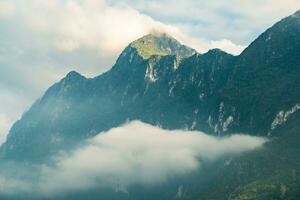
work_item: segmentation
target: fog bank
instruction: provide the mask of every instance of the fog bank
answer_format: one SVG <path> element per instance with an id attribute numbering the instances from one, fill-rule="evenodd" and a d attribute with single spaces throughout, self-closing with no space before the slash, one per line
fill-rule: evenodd
<path id="1" fill-rule="evenodd" d="M 184 175 L 200 169 L 203 162 L 214 161 L 223 156 L 228 155 L 233 155 L 252 150 L 261 146 L 267 141 L 263 138 L 244 135 L 233 135 L 229 137 L 220 138 L 196 131 L 186 131 L 178 130 L 172 131 L 166 130 L 137 121 L 134 121 L 100 134 L 88 141 L 84 146 L 79 148 L 68 154 L 62 154 L 55 157 L 55 166 L 39 166 L 39 175 L 36 181 L 20 180 L 9 177 L 0 189 L 0 193 L 12 191 L 16 193 L 26 191 L 30 192 L 35 191 L 39 191 L 40 195 L 45 195 L 50 196 L 73 191 L 82 191 L 99 187 L 111 187 L 116 190 L 121 190 L 125 192 L 127 187 L 134 184 L 140 184 L 149 185 L 163 183 L 172 178 Z"/>

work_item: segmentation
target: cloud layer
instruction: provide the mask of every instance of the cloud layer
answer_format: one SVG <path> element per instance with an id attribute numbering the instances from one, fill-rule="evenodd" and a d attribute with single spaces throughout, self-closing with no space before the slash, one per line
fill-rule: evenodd
<path id="1" fill-rule="evenodd" d="M 163 183 L 174 177 L 182 176 L 200 169 L 203 162 L 214 161 L 219 158 L 226 155 L 234 155 L 260 147 L 267 141 L 263 138 L 241 135 L 234 135 L 229 137 L 221 138 L 208 135 L 201 132 L 191 131 L 169 131 L 137 121 L 133 121 L 120 127 L 111 129 L 109 132 L 103 133 L 88 141 L 84 146 L 79 148 L 68 154 L 62 154 L 55 157 L 55 165 L 51 167 L 47 166 L 39 166 L 40 176 L 37 182 L 26 182 L 16 179 L 6 180 L 5 189 L 0 192 L 17 191 L 23 192 L 27 190 L 30 192 L 35 191 L 39 191 L 43 195 L 60 195 L 68 192 L 77 191 L 83 191 L 100 187 L 109 187 L 121 189 L 125 192 L 127 187 L 134 184 L 149 185 Z"/>
<path id="2" fill-rule="evenodd" d="M 205 38 L 208 40 L 216 40 L 227 39 L 243 45 L 247 45 L 269 26 L 281 19 L 291 14 L 300 8 L 300 2 L 297 0 L 262 0 L 248 0 L 244 1 L 236 0 L 228 0 L 224 1 L 214 0 L 207 1 L 203 0 L 189 0 L 185 1 L 169 0 L 154 0 L 150 1 L 144 0 L 123 0 L 121 3 L 134 8 L 162 22 L 174 25 L 183 29 L 188 35 Z M 120 4 L 120 2 L 116 0 L 107 0 L 113 4 Z"/>

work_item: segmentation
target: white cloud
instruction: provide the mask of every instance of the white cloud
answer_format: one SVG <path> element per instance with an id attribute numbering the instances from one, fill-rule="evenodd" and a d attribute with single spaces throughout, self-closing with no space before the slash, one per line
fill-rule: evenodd
<path id="1" fill-rule="evenodd" d="M 258 35 L 280 19 L 291 14 L 300 8 L 300 1 L 296 0 L 250 0 L 246 1 L 234 0 L 218 1 L 220 0 L 212 0 L 208 1 L 204 0 L 189 0 L 185 1 L 171 0 L 154 0 L 150 1 L 144 0 L 123 0 L 121 3 L 133 7 L 141 12 L 153 17 L 154 19 L 158 19 L 162 22 L 167 23 L 182 28 L 182 31 L 191 36 L 198 38 L 204 38 L 210 41 L 213 40 L 218 40 L 227 39 L 242 45 L 247 45 L 255 39 Z M 107 0 L 113 4 L 120 4 L 120 2 L 116 0 Z"/>
<path id="2" fill-rule="evenodd" d="M 1 113 L 0 114 L 0 146 L 5 140 L 6 134 L 7 134 L 10 127 L 12 123 L 5 114 Z"/>
<path id="3" fill-rule="evenodd" d="M 210 45 L 211 45 L 211 48 L 218 48 L 224 50 L 233 54 L 234 55 L 238 55 L 247 47 L 245 46 L 234 44 L 232 41 L 225 39 L 222 40 L 216 41 L 212 41 Z"/>
<path id="4" fill-rule="evenodd" d="M 35 32 L 42 34 L 52 33 L 52 44 L 61 50 L 74 51 L 80 48 L 89 48 L 108 54 L 116 54 L 130 42 L 150 32 L 153 28 L 164 29 L 168 30 L 173 28 L 152 19 L 152 18 L 142 14 L 130 7 L 110 6 L 103 0 L 97 1 L 97 0 L 75 1 L 77 0 L 63 1 L 54 0 L 50 7 L 45 1 L 36 1 L 35 4 L 26 4 L 27 9 L 25 9 L 23 15 L 29 27 Z M 36 10 L 36 13 L 28 13 L 32 10 Z"/>
<path id="5" fill-rule="evenodd" d="M 198 39 L 191 37 L 189 37 L 184 34 L 180 32 L 178 32 L 174 31 L 170 34 L 175 35 L 176 39 L 185 44 L 192 47 L 201 53 L 204 53 L 211 49 L 217 48 L 221 49 L 226 52 L 234 55 L 238 55 L 244 50 L 246 46 L 236 44 L 231 41 L 227 39 L 217 40 L 212 40 L 212 41 L 204 39 Z"/>
<path id="6" fill-rule="evenodd" d="M 22 16 L 30 30 L 39 35 L 51 34 L 51 40 L 48 42 L 59 50 L 69 52 L 75 51 L 81 48 L 87 48 L 100 52 L 104 55 L 117 55 L 127 45 L 132 41 L 154 30 L 166 32 L 174 36 L 183 42 L 186 43 L 202 52 L 208 50 L 212 41 L 199 37 L 192 37 L 186 34 L 175 25 L 171 25 L 157 21 L 147 15 L 143 14 L 132 8 L 122 4 L 110 5 L 103 0 L 92 0 L 80 1 L 72 0 L 63 2 L 55 0 L 50 5 L 42 1 L 34 1 L 34 4 L 26 3 Z M 224 50 L 235 53 L 240 51 L 242 46 L 236 45 L 227 39 L 226 41 L 230 42 L 230 47 L 227 45 L 220 45 Z M 37 10 L 33 14 L 31 10 Z"/>
<path id="7" fill-rule="evenodd" d="M 263 145 L 267 141 L 263 138 L 244 135 L 234 135 L 229 137 L 219 138 L 195 131 L 183 131 L 179 130 L 173 131 L 164 130 L 138 121 L 134 121 L 117 128 L 114 128 L 105 133 L 101 133 L 94 138 L 86 142 L 86 144 L 67 154 L 63 153 L 58 156 L 54 157 L 55 166 L 35 166 L 20 174 L 25 174 L 20 181 L 15 175 L 0 177 L 0 193 L 13 194 L 17 194 L 29 192 L 31 194 L 51 196 L 59 195 L 74 191 L 83 191 L 100 187 L 110 187 L 126 191 L 126 187 L 134 184 L 149 185 L 163 183 L 171 178 L 182 176 L 200 169 L 203 162 L 214 161 L 223 156 L 231 156 L 255 149 Z M 28 178 L 30 171 L 35 173 Z M 34 181 L 38 173 L 41 176 Z"/>
<path id="8" fill-rule="evenodd" d="M 8 17 L 14 14 L 16 9 L 15 6 L 16 5 L 8 0 L 3 0 L 1 1 L 0 2 L 0 19 L 1 17 L 5 18 L 3 17 Z"/>

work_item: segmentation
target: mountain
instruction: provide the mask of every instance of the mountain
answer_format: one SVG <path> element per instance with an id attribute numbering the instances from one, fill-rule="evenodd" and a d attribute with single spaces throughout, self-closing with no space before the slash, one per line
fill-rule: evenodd
<path id="1" fill-rule="evenodd" d="M 237 57 L 217 49 L 213 49 L 203 54 L 198 53 L 165 34 L 153 34 L 147 35 L 129 44 L 120 55 L 115 64 L 109 71 L 94 78 L 87 78 L 74 71 L 68 73 L 66 77 L 48 89 L 42 98 L 36 101 L 32 106 L 11 129 L 6 142 L 0 148 L 1 159 L 43 163 L 52 155 L 62 150 L 66 151 L 80 144 L 85 140 L 127 121 L 137 119 L 167 129 L 178 129 L 199 130 L 214 135 L 227 135 L 237 132 L 268 137 L 272 141 L 262 148 L 236 158 L 227 158 L 203 167 L 211 170 L 204 175 L 202 171 L 168 184 L 154 188 L 131 188 L 130 195 L 113 197 L 117 199 L 147 199 L 144 194 L 151 194 L 151 198 L 162 199 L 228 199 L 232 200 L 251 199 L 299 199 L 300 171 L 298 154 L 300 109 L 300 11 L 281 20 L 262 34 L 254 41 Z M 182 195 L 176 197 L 179 187 Z M 83 197 L 76 194 L 74 199 Z M 91 191 L 98 195 L 99 191 Z"/>
<path id="2" fill-rule="evenodd" d="M 65 78 L 48 89 L 42 98 L 35 102 L 31 109 L 23 115 L 21 120 L 15 123 L 11 130 L 6 142 L 1 148 L 1 156 L 8 159 L 40 161 L 62 149 L 70 149 L 85 139 L 92 137 L 99 133 L 121 124 L 129 120 L 137 119 L 169 129 L 201 129 L 201 122 L 206 130 L 211 130 L 206 121 L 208 110 L 204 112 L 208 104 L 213 107 L 209 100 L 214 101 L 227 78 L 232 71 L 235 57 L 217 49 L 208 52 L 202 55 L 176 41 L 175 39 L 163 34 L 158 35 L 148 35 L 128 45 L 119 57 L 111 70 L 95 78 L 88 79 L 73 71 L 68 74 Z M 146 60 L 141 52 L 141 43 L 145 44 L 144 50 L 151 48 L 152 56 Z M 162 56 L 157 54 L 163 51 L 169 51 L 170 55 Z"/>
<path id="3" fill-rule="evenodd" d="M 234 113 L 229 111 L 231 109 L 236 109 L 237 115 L 233 118 L 238 118 L 236 131 L 244 132 L 248 132 L 252 134 L 257 134 L 272 133 L 273 129 L 282 123 L 275 125 L 276 121 L 280 116 L 278 115 L 281 111 L 285 113 L 295 109 L 298 110 L 298 105 L 300 97 L 299 91 L 300 87 L 299 81 L 300 75 L 300 39 L 299 35 L 300 31 L 300 11 L 280 21 L 261 35 L 242 52 L 236 65 L 231 80 L 226 87 L 221 95 L 224 103 L 228 107 L 228 115 L 234 115 Z"/>

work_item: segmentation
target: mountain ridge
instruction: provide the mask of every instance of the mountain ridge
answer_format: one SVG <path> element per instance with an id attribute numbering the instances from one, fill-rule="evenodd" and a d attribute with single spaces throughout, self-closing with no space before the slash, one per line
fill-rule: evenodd
<path id="1" fill-rule="evenodd" d="M 18 131 L 27 135 L 27 131 L 33 132 L 38 139 L 38 130 L 45 132 L 51 136 L 54 132 L 62 137 L 66 134 L 65 141 L 69 137 L 79 141 L 118 125 L 128 120 L 139 119 L 148 123 L 161 126 L 168 129 L 186 129 L 199 130 L 218 135 L 230 134 L 234 132 L 242 132 L 257 135 L 266 135 L 269 131 L 272 121 L 280 110 L 267 106 L 265 107 L 273 110 L 267 117 L 254 121 L 254 113 L 247 115 L 251 110 L 246 105 L 255 105 L 252 101 L 261 102 L 261 97 L 265 90 L 254 88 L 261 80 L 254 77 L 253 72 L 252 59 L 260 57 L 251 55 L 253 45 L 261 46 L 265 43 L 273 47 L 281 51 L 277 46 L 277 40 L 272 39 L 267 41 L 265 37 L 270 31 L 279 34 L 278 38 L 295 37 L 294 43 L 288 43 L 290 51 L 299 48 L 298 22 L 291 16 L 274 25 L 259 37 L 239 56 L 233 56 L 219 49 L 213 49 L 203 54 L 199 54 L 192 49 L 182 45 L 173 38 L 165 34 L 155 35 L 147 35 L 128 45 L 120 55 L 115 64 L 109 71 L 92 79 L 88 79 L 76 72 L 72 71 L 63 79 L 48 90 L 42 99 L 33 105 L 33 111 L 28 112 L 20 121 L 13 126 L 10 134 L 17 139 Z M 276 62 L 283 62 L 272 55 L 272 51 L 266 51 L 259 47 L 262 51 L 260 55 L 268 56 Z M 247 98 L 248 84 L 256 90 L 251 92 L 258 95 Z M 10 152 L 7 144 L 15 140 L 9 139 L 1 148 L 1 152 Z M 141 46 L 145 42 L 147 51 L 145 55 L 141 55 Z M 298 55 L 291 54 L 291 59 L 296 60 Z M 175 45 L 176 49 L 168 48 L 170 44 Z M 260 116 L 268 112 L 262 109 Z M 277 104 L 284 105 L 284 101 L 280 100 Z M 273 66 L 264 64 L 266 69 Z M 26 142 L 26 146 L 30 149 L 30 143 Z M 289 104 L 285 109 L 286 110 L 293 105 Z M 71 131 L 75 134 L 62 133 Z M 288 26 L 291 30 L 281 28 Z M 53 120 L 48 124 L 48 118 Z M 286 35 L 280 34 L 283 30 Z M 267 72 L 265 77 L 270 77 Z M 293 65 L 297 67 L 297 61 Z M 244 67 L 248 70 L 240 70 Z M 268 94 L 270 98 L 274 94 Z M 245 81 L 240 79 L 246 77 Z M 298 97 L 294 95 L 295 101 Z M 86 119 L 79 115 L 84 115 Z M 167 117 L 172 116 L 172 120 Z M 24 142 L 16 141 L 12 143 Z M 288 95 L 293 96 L 292 92 Z"/>

